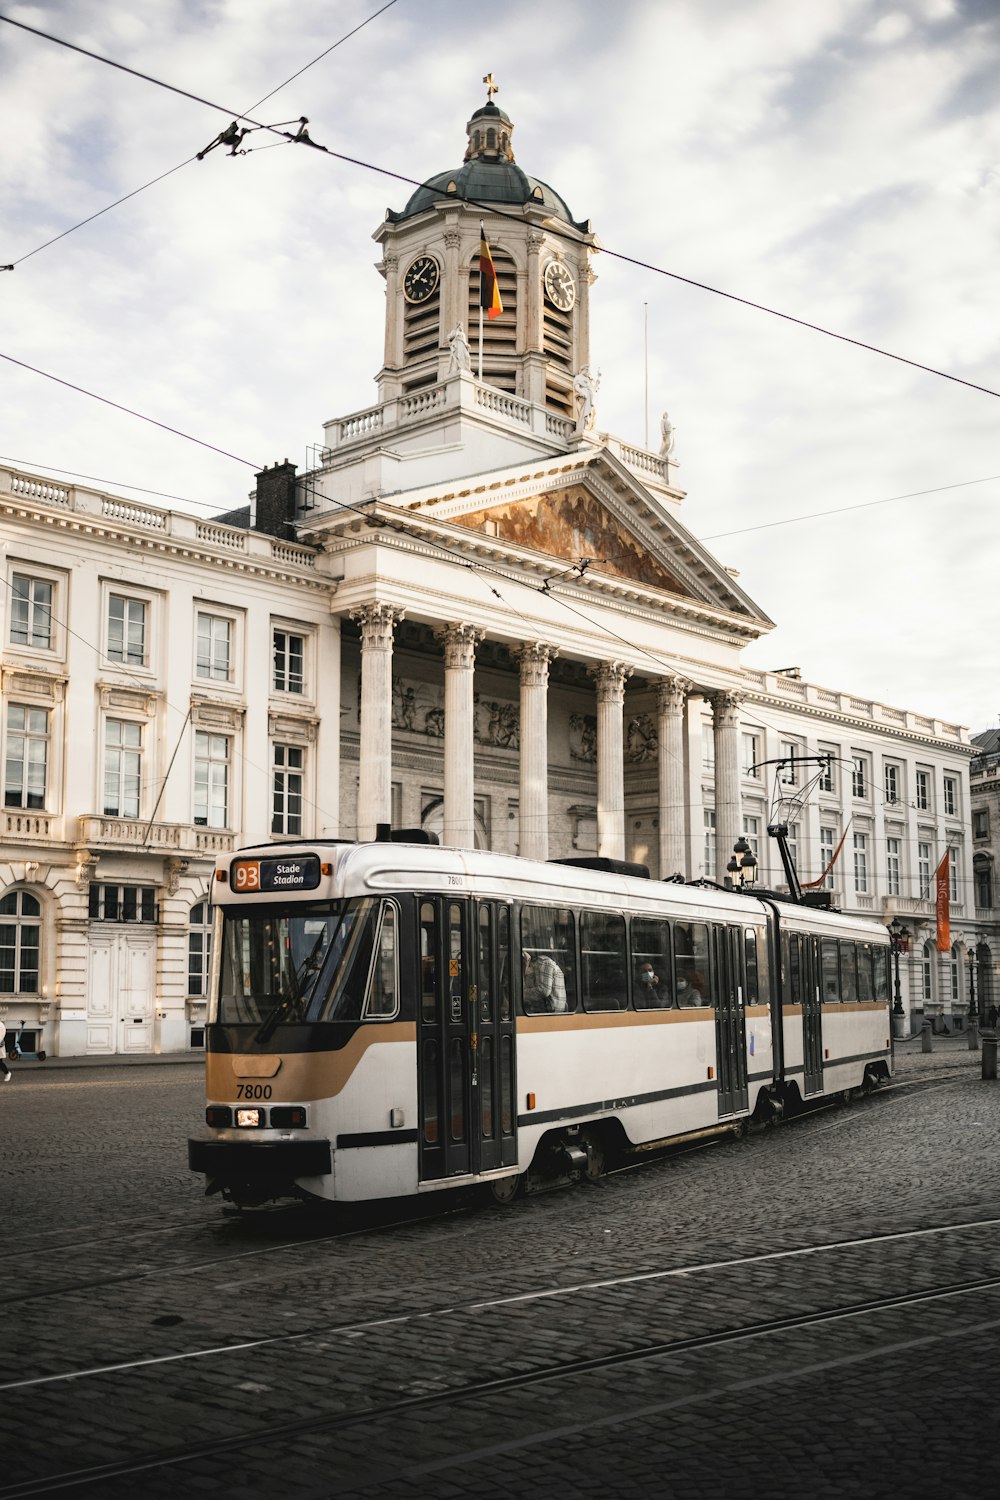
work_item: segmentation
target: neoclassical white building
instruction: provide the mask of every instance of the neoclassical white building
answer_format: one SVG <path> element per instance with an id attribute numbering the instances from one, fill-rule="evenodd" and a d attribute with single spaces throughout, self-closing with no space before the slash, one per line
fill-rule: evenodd
<path id="1" fill-rule="evenodd" d="M 820 779 L 788 822 L 802 880 L 817 880 L 840 848 L 826 883 L 838 905 L 904 924 L 909 942 L 900 970 L 905 1009 L 952 1015 L 965 1011 L 962 954 L 980 940 L 973 901 L 967 734 L 959 727 L 742 665 L 743 648 L 770 630 L 772 621 L 686 527 L 667 422 L 660 453 L 629 446 L 601 430 L 588 345 L 594 235 L 554 191 L 515 164 L 510 119 L 491 99 L 468 122 L 465 161 L 432 179 L 376 230 L 386 285 L 385 345 L 376 405 L 326 423 L 318 468 L 301 475 L 286 461 L 260 473 L 252 506 L 208 522 L 32 474 L 1 470 L 4 820 L 0 872 L 0 1012 L 55 1054 L 174 1050 L 200 1045 L 204 1016 L 209 876 L 217 850 L 281 837 L 372 837 L 380 823 L 434 829 L 445 842 L 546 858 L 589 852 L 647 863 L 653 875 L 724 880 L 735 841 L 746 836 L 772 889 L 785 878 L 767 835 L 779 758 L 782 793 L 816 773 Z M 932 868 L 951 849 L 955 955 L 924 955 L 933 938 Z M 504 312 L 484 325 L 479 375 L 480 220 L 492 250 Z M 829 764 L 786 764 L 825 754 Z"/>

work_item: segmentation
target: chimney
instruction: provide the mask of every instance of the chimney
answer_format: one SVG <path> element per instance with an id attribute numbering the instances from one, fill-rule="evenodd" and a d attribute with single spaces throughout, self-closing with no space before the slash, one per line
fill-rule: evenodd
<path id="1" fill-rule="evenodd" d="M 286 460 L 256 474 L 256 492 L 253 507 L 253 529 L 284 540 L 294 539 L 296 480 L 296 465 Z"/>

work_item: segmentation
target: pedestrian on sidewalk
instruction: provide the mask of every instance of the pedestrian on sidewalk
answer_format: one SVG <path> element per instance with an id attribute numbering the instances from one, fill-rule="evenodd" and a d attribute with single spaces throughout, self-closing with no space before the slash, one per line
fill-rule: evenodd
<path id="1" fill-rule="evenodd" d="M 4 1022 L 0 1018 L 0 1068 L 3 1071 L 5 1084 L 12 1081 L 12 1072 L 7 1065 L 6 1058 L 6 1052 L 4 1041 L 6 1034 L 6 1027 Z"/>

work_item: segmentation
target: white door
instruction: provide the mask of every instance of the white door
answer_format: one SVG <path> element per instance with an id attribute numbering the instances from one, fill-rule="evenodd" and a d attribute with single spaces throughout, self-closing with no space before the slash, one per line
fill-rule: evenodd
<path id="1" fill-rule="evenodd" d="M 89 946 L 87 1052 L 92 1054 L 147 1053 L 153 1050 L 153 1015 L 155 992 L 155 935 L 106 930 L 91 933 Z"/>

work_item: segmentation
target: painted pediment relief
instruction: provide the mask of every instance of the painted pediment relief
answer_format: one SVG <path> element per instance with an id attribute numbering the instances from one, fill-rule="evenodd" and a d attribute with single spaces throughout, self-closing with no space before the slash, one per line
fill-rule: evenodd
<path id="1" fill-rule="evenodd" d="M 662 559 L 656 557 L 584 486 L 574 486 L 453 517 L 454 524 L 487 531 L 506 541 L 538 551 L 575 565 L 587 557 L 598 570 L 638 583 L 690 597 L 690 591 Z"/>

